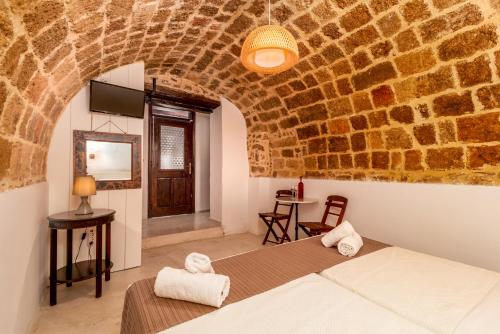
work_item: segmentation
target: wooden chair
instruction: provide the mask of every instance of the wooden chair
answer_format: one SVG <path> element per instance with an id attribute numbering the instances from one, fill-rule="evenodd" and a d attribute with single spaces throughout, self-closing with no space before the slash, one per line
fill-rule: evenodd
<path id="1" fill-rule="evenodd" d="M 292 214 L 293 208 L 293 204 L 280 203 L 276 201 L 273 212 L 259 213 L 259 217 L 264 221 L 268 228 L 267 232 L 263 241 L 263 246 L 267 242 L 281 244 L 286 241 L 291 241 L 291 240 L 287 233 Z M 276 198 L 291 197 L 293 193 L 289 190 L 278 190 L 276 193 Z M 276 233 L 272 227 L 276 225 L 281 231 L 282 234 L 280 238 Z M 289 207 L 288 212 L 284 213 L 277 212 L 282 207 Z M 268 240 L 271 233 L 276 241 Z M 285 221 L 284 225 L 280 222 Z"/>
<path id="2" fill-rule="evenodd" d="M 327 197 L 326 206 L 321 222 L 299 222 L 299 227 L 309 236 L 319 235 L 319 234 L 330 231 L 336 226 L 340 224 L 343 220 L 348 201 L 348 199 L 344 197 L 336 195 L 331 195 Z M 337 220 L 334 226 L 326 224 L 327 219 L 329 215 L 337 216 Z M 332 213 L 331 208 L 336 208 L 337 210 Z"/>

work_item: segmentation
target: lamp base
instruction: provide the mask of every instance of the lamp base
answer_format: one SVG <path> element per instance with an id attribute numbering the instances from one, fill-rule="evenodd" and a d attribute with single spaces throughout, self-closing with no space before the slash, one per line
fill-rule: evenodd
<path id="1" fill-rule="evenodd" d="M 93 213 L 93 211 L 88 201 L 88 196 L 83 196 L 82 198 L 81 196 L 81 201 L 80 205 L 77 210 L 76 209 L 75 215 L 88 215 Z"/>

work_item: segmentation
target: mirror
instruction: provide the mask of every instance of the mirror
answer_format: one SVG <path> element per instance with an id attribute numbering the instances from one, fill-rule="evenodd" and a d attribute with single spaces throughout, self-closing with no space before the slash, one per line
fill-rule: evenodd
<path id="1" fill-rule="evenodd" d="M 91 175 L 96 179 L 96 186 L 97 190 L 132 189 L 141 188 L 141 135 L 136 135 L 74 130 L 73 135 L 73 149 L 74 161 L 73 165 L 74 177 L 78 176 Z"/>
<path id="2" fill-rule="evenodd" d="M 131 180 L 132 178 L 132 165 L 131 161 L 132 153 L 132 145 L 129 143 L 121 143 L 86 140 L 86 147 L 87 174 L 94 176 L 96 181 Z"/>

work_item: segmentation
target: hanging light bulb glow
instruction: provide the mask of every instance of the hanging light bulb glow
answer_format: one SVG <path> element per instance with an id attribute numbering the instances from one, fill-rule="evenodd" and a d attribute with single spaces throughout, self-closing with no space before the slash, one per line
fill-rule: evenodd
<path id="1" fill-rule="evenodd" d="M 270 25 L 270 4 L 269 2 L 269 25 L 259 27 L 251 32 L 246 39 L 243 44 L 240 57 L 242 63 L 248 70 L 259 73 L 266 74 L 275 74 L 286 70 L 292 67 L 298 62 L 299 56 L 297 42 L 291 33 L 284 28 L 278 25 Z"/>

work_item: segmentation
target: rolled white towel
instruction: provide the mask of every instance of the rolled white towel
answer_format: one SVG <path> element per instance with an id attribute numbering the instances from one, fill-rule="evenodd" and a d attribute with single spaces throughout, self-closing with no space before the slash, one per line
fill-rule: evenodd
<path id="1" fill-rule="evenodd" d="M 193 274 L 183 269 L 176 269 L 165 266 L 158 274 L 155 281 L 154 290 L 155 294 L 159 297 L 169 298 L 183 300 L 206 305 L 213 306 L 219 308 L 229 293 L 230 284 L 230 280 L 227 276 L 209 273 L 201 273 Z"/>
<path id="2" fill-rule="evenodd" d="M 355 232 L 355 231 L 351 224 L 346 220 L 329 232 L 324 235 L 321 239 L 322 244 L 326 247 L 331 247 L 337 245 L 338 242 L 343 238 L 350 235 Z"/>
<path id="3" fill-rule="evenodd" d="M 185 269 L 192 273 L 214 273 L 214 270 L 211 264 L 211 261 L 209 257 L 203 254 L 193 252 L 188 255 L 185 260 Z"/>
<path id="4" fill-rule="evenodd" d="M 357 254 L 357 253 L 363 245 L 363 241 L 361 237 L 358 233 L 355 232 L 349 236 L 345 237 L 339 241 L 337 247 L 340 254 L 346 256 L 351 257 Z"/>

